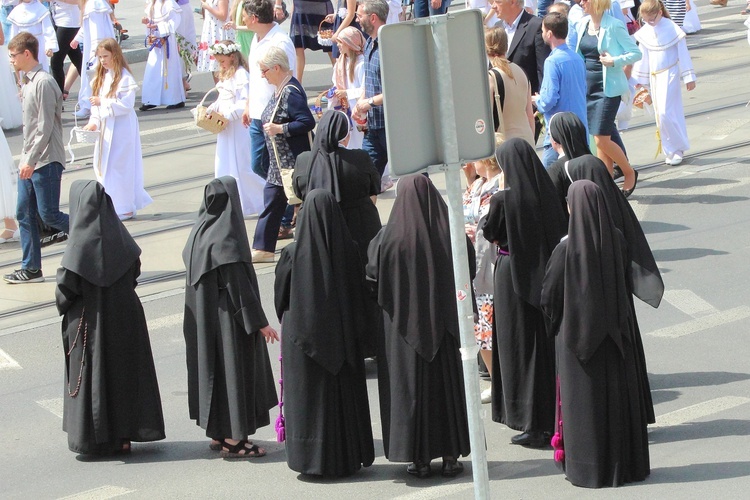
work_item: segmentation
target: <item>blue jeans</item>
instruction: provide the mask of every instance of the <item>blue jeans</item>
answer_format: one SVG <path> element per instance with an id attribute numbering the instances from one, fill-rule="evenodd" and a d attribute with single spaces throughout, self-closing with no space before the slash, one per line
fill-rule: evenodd
<path id="1" fill-rule="evenodd" d="M 41 269 L 41 248 L 37 220 L 37 212 L 44 223 L 56 229 L 67 233 L 69 229 L 69 218 L 67 214 L 60 212 L 59 207 L 61 178 L 64 165 L 58 162 L 52 162 L 34 171 L 30 179 L 19 179 L 18 188 L 17 211 L 16 215 L 19 224 L 22 253 L 22 269 L 37 270 Z"/>
<path id="2" fill-rule="evenodd" d="M 381 176 L 382 176 L 388 161 L 387 145 L 386 140 L 386 131 L 384 127 L 383 129 L 369 129 L 363 139 L 362 149 L 368 153 L 372 160 L 375 167 Z"/>
<path id="3" fill-rule="evenodd" d="M 268 171 L 270 164 L 270 158 L 268 149 L 265 142 L 265 138 L 261 120 L 253 119 L 249 127 L 251 155 L 251 169 L 264 180 L 267 180 Z"/>
<path id="4" fill-rule="evenodd" d="M 430 5 L 430 0 L 414 0 L 413 14 L 415 18 L 420 18 L 427 17 L 431 15 L 438 15 L 446 13 L 451 3 L 451 0 L 442 0 L 441 7 L 437 9 L 433 9 Z"/>
<path id="5" fill-rule="evenodd" d="M 548 169 L 558 158 L 558 154 L 551 145 L 547 144 L 549 145 L 544 145 L 544 150 L 542 156 L 542 162 L 545 169 Z"/>

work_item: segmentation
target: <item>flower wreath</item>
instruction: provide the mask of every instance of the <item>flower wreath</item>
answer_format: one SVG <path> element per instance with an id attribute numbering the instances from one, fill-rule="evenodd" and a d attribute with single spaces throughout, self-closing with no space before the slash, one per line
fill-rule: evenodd
<path id="1" fill-rule="evenodd" d="M 210 46 L 209 51 L 211 55 L 228 55 L 234 52 L 241 52 L 241 45 L 234 43 L 228 45 L 220 43 L 216 43 L 211 48 Z"/>

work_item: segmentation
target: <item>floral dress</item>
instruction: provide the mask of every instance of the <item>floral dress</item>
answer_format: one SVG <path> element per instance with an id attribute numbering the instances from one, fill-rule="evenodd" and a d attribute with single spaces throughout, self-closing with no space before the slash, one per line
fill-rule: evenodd
<path id="1" fill-rule="evenodd" d="M 205 18 L 202 31 L 201 40 L 198 46 L 198 55 L 197 72 L 214 72 L 218 70 L 219 66 L 213 55 L 209 51 L 210 47 L 219 42 L 225 40 L 230 40 L 234 41 L 236 37 L 235 30 L 223 28 L 228 19 L 219 20 L 206 10 L 205 13 Z M 218 6 L 219 0 L 209 0 L 209 5 L 214 8 Z"/>
<path id="2" fill-rule="evenodd" d="M 285 134 L 271 136 L 264 134 L 266 144 L 270 158 L 268 174 L 266 179 L 268 183 L 278 186 L 282 186 L 281 174 L 280 169 L 294 169 L 296 159 L 286 139 Z M 291 86 L 287 86 L 282 89 L 280 95 L 276 95 L 269 101 L 261 116 L 261 120 L 263 124 L 271 122 L 276 123 L 285 123 L 290 121 L 290 117 L 287 104 L 291 90 Z"/>

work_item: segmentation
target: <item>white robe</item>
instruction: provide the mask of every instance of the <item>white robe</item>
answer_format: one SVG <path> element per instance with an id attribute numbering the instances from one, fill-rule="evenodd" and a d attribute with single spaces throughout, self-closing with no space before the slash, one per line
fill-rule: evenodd
<path id="1" fill-rule="evenodd" d="M 12 155 L 4 134 L 0 130 L 0 218 L 11 218 L 15 219 L 16 215 L 17 186 L 18 178 L 18 173 L 13 160 Z"/>
<path id="2" fill-rule="evenodd" d="M 101 134 L 95 146 L 94 155 L 94 170 L 97 181 L 101 183 L 111 198 L 118 215 L 132 213 L 143 208 L 153 201 L 144 188 L 142 153 L 138 122 L 134 109 L 137 87 L 137 83 L 130 73 L 123 69 L 122 76 L 117 88 L 115 97 L 106 97 L 113 83 L 114 74 L 111 70 L 106 72 L 103 86 L 99 93 L 101 104 L 92 108 L 89 124 L 96 124 Z"/>
<path id="3" fill-rule="evenodd" d="M 90 110 L 91 85 L 90 80 L 95 73 L 98 65 L 96 54 L 96 48 L 101 41 L 107 38 L 115 38 L 114 27 L 110 17 L 112 10 L 111 5 L 104 0 L 88 0 L 83 11 L 83 22 L 75 38 L 83 47 L 83 58 L 80 88 L 78 96 L 78 108 Z"/>
<path id="4" fill-rule="evenodd" d="M 172 0 L 155 0 L 152 10 L 151 0 L 147 0 L 145 9 L 146 15 L 157 27 L 152 34 L 159 37 L 167 37 L 167 43 L 161 47 L 153 47 L 149 52 L 143 80 L 142 103 L 146 105 L 174 105 L 185 101 L 185 94 L 182 79 L 182 69 L 175 35 L 181 20 L 180 7 Z"/>
<path id="5" fill-rule="evenodd" d="M 49 10 L 37 0 L 33 0 L 29 3 L 21 2 L 15 7 L 8 16 L 7 20 L 11 23 L 9 40 L 21 32 L 28 32 L 35 36 L 39 43 L 39 49 L 38 60 L 45 71 L 49 71 L 49 65 L 50 59 L 46 54 L 46 50 L 51 49 L 54 53 L 59 50 L 56 36 Z"/>
<path id="6" fill-rule="evenodd" d="M 191 45 L 191 55 L 194 59 L 197 54 L 197 37 L 193 11 L 188 1 L 185 5 L 180 6 L 180 22 L 176 29 L 177 33 Z M 183 78 L 188 78 L 188 72 L 183 60 L 180 57 L 183 74 Z"/>
<path id="7" fill-rule="evenodd" d="M 364 74 L 364 55 L 359 55 L 355 61 L 354 80 L 350 80 L 347 71 L 347 97 L 350 110 L 354 110 L 358 100 L 362 97 L 364 90 L 365 75 Z M 346 149 L 361 149 L 363 141 L 364 133 L 358 130 L 352 118 L 350 125 L 349 141 Z M 328 109 L 333 109 L 338 103 L 334 100 L 328 100 Z M 336 86 L 335 75 L 335 70 L 331 82 Z M 336 65 L 339 61 L 343 61 L 344 57 L 338 57 Z"/>
<path id="8" fill-rule="evenodd" d="M 250 137 L 241 120 L 248 99 L 248 72 L 240 66 L 231 79 L 222 80 L 217 83 L 219 98 L 208 108 L 212 111 L 217 111 L 230 120 L 226 129 L 217 135 L 217 145 L 215 159 L 215 177 L 219 177 L 227 175 L 234 177 L 237 183 L 244 216 L 261 213 L 264 207 L 263 192 L 265 181 L 251 170 L 251 160 Z"/>
<path id="9" fill-rule="evenodd" d="M 649 86 L 663 150 L 666 155 L 670 156 L 676 152 L 684 152 L 690 148 L 684 115 L 681 85 L 696 81 L 696 77 L 688 51 L 684 32 L 670 19 L 662 18 L 655 27 L 645 24 L 634 36 L 639 43 L 643 58 L 633 66 L 633 75 L 641 84 Z"/>
<path id="10" fill-rule="evenodd" d="M 12 67 L 10 63 L 6 44 L 0 47 L 0 96 L 2 96 L 3 101 L 0 107 L 0 118 L 2 122 L 0 125 L 4 130 L 9 130 L 22 126 L 22 114 L 21 101 L 19 95 L 19 91 L 16 85 L 16 81 L 12 71 Z"/>

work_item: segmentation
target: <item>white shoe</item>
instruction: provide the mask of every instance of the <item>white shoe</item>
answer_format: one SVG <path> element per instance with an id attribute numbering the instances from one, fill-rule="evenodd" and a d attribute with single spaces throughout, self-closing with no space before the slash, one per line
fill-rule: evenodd
<path id="1" fill-rule="evenodd" d="M 667 154 L 664 163 L 667 165 L 672 165 L 673 157 L 671 154 Z"/>
<path id="2" fill-rule="evenodd" d="M 124 214 L 118 214 L 118 217 L 120 221 L 124 221 L 132 219 L 136 214 L 135 210 L 134 212 L 132 212 Z"/>
<path id="3" fill-rule="evenodd" d="M 484 404 L 490 403 L 492 400 L 492 391 L 491 387 L 481 392 L 481 403 Z"/>
<path id="4" fill-rule="evenodd" d="M 675 152 L 671 160 L 671 165 L 674 166 L 681 164 L 683 160 L 682 152 Z"/>
<path id="5" fill-rule="evenodd" d="M 275 260 L 275 253 L 271 252 L 254 249 L 252 252 L 252 263 L 273 263 Z"/>
<path id="6" fill-rule="evenodd" d="M 85 119 L 89 117 L 90 115 L 90 110 L 83 108 L 82 108 L 72 114 L 77 118 L 81 119 Z"/>
<path id="7" fill-rule="evenodd" d="M 0 237 L 0 244 L 8 242 L 12 242 L 19 241 L 20 239 L 20 231 L 21 230 L 18 229 L 14 230 L 10 238 L 4 238 Z M 10 230 L 5 230 L 8 231 Z"/>

